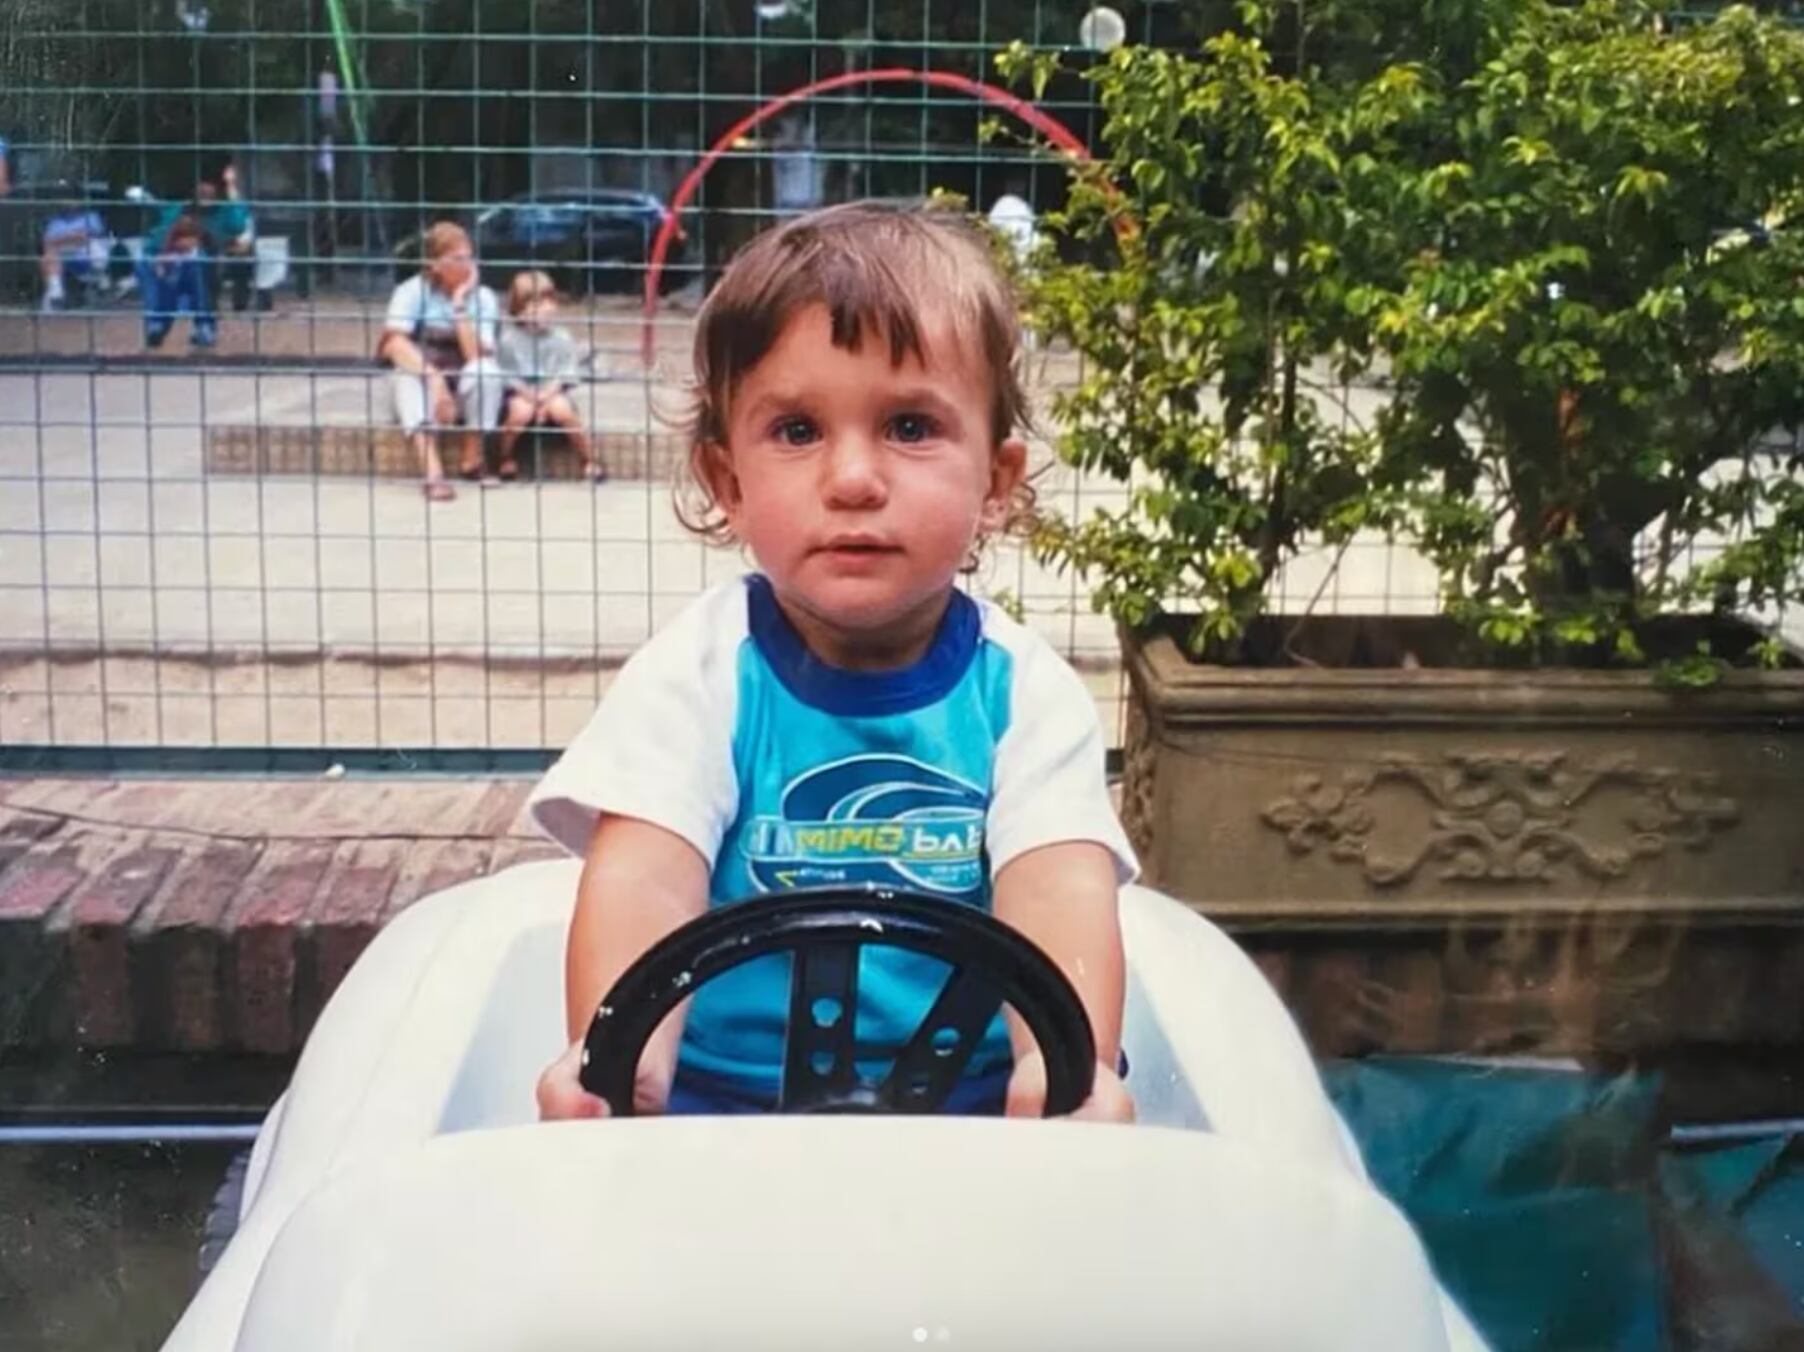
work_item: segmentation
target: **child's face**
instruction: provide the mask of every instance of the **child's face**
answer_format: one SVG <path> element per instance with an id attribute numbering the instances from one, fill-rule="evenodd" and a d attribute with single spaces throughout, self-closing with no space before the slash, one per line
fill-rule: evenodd
<path id="1" fill-rule="evenodd" d="M 946 333 L 926 336 L 927 365 L 908 357 L 896 367 L 881 336 L 867 333 L 857 353 L 833 346 L 827 309 L 817 306 L 796 315 L 764 359 L 743 378 L 728 411 L 728 445 L 718 463 L 716 494 L 736 535 L 752 552 L 789 616 L 813 651 L 827 662 L 853 668 L 904 665 L 926 652 L 953 582 L 979 533 L 1000 530 L 1025 468 L 1025 448 L 1019 441 L 991 442 L 991 383 L 983 361 L 970 357 Z"/>
<path id="2" fill-rule="evenodd" d="M 521 317 L 526 324 L 535 327 L 542 327 L 549 324 L 555 318 L 557 311 L 557 303 L 555 298 L 550 296 L 541 296 L 527 303 L 521 313 Z"/>

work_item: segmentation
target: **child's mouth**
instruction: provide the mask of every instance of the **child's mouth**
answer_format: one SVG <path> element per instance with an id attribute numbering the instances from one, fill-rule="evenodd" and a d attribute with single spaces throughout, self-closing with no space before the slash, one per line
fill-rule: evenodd
<path id="1" fill-rule="evenodd" d="M 831 540 L 821 547 L 821 551 L 834 556 L 851 558 L 864 557 L 875 557 L 899 552 L 897 547 L 880 541 L 855 538 Z"/>

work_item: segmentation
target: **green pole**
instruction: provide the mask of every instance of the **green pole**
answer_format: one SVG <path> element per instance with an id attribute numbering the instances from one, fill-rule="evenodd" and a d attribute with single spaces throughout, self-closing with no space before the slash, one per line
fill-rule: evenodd
<path id="1" fill-rule="evenodd" d="M 352 39 L 352 33 L 342 0 L 327 0 L 327 8 L 339 61 L 341 76 L 351 114 L 354 132 L 360 151 L 368 152 L 368 133 L 361 66 Z"/>
<path id="2" fill-rule="evenodd" d="M 374 194 L 366 100 L 366 85 L 343 0 L 326 0 L 327 11 L 333 30 L 334 43 L 338 54 L 341 81 L 351 116 L 353 134 L 357 143 L 364 209 L 360 212 L 365 254 L 370 254 L 371 205 Z M 374 220 L 377 243 L 383 242 L 387 231 L 378 215 Z"/>

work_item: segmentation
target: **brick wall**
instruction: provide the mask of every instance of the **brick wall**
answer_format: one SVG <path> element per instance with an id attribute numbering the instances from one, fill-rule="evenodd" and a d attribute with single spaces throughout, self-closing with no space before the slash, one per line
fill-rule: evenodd
<path id="1" fill-rule="evenodd" d="M 525 781 L 114 780 L 0 780 L 0 1048 L 79 1047 L 282 1054 L 297 1050 L 328 996 L 381 925 L 422 894 L 557 851 L 518 821 L 528 785 Z"/>

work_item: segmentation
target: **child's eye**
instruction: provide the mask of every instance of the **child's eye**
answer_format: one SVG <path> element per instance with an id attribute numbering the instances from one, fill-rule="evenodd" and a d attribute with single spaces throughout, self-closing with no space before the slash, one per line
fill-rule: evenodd
<path id="1" fill-rule="evenodd" d="M 932 438 L 938 430 L 936 422 L 925 414 L 903 413 L 892 418 L 889 425 L 890 435 L 896 441 L 904 444 L 921 442 Z"/>
<path id="2" fill-rule="evenodd" d="M 781 419 L 773 426 L 773 432 L 777 440 L 786 445 L 798 447 L 810 444 L 816 439 L 816 430 L 813 423 L 805 417 L 793 416 Z"/>

